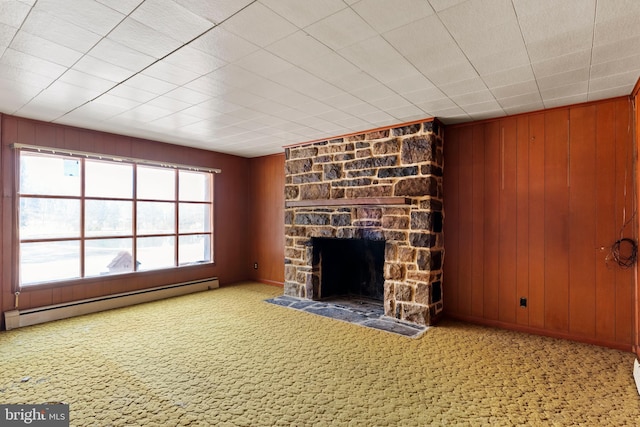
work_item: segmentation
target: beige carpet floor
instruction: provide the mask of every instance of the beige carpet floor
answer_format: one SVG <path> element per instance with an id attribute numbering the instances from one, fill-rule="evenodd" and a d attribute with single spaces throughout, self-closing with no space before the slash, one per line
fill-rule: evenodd
<path id="1" fill-rule="evenodd" d="M 268 304 L 264 300 L 280 294 L 282 290 L 252 282 L 197 294 L 0 333 L 0 403 L 37 403 L 60 401 L 70 404 L 71 426 L 311 426 L 540 425 L 627 426 L 640 424 L 640 401 L 632 375 L 633 354 L 594 346 L 447 321 L 414 339 Z"/>

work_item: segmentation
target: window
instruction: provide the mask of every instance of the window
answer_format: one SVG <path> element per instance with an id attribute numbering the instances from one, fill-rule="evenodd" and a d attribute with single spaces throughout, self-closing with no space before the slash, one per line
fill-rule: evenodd
<path id="1" fill-rule="evenodd" d="M 166 167 L 129 161 L 106 160 L 92 157 L 21 150 L 19 154 L 18 200 L 19 260 L 20 287 L 46 282 L 77 279 L 132 272 L 154 270 L 213 262 L 213 172 L 176 167 Z"/>

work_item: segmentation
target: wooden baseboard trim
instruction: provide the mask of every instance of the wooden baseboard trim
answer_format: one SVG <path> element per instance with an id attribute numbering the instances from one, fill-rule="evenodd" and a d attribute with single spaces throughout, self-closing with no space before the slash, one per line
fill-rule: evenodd
<path id="1" fill-rule="evenodd" d="M 282 288 L 284 288 L 284 282 L 280 282 L 266 279 L 253 279 L 258 282 L 265 284 Z"/>
<path id="2" fill-rule="evenodd" d="M 557 331 L 553 331 L 522 325 L 517 325 L 505 322 L 455 314 L 449 313 L 445 313 L 445 318 L 491 327 L 536 335 L 568 340 L 597 346 L 610 348 L 627 352 L 633 352 L 633 345 L 627 344 L 594 338 L 575 335 Z"/>

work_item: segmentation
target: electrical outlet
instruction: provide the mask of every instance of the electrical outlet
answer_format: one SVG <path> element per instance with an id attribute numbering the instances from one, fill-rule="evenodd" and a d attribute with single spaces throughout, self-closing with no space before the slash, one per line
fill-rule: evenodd
<path id="1" fill-rule="evenodd" d="M 520 300 L 520 307 L 526 308 L 527 306 L 527 298 L 525 297 L 521 297 Z"/>
<path id="2" fill-rule="evenodd" d="M 254 269 L 258 270 L 256 269 L 258 269 L 258 264 L 256 261 L 254 264 Z"/>

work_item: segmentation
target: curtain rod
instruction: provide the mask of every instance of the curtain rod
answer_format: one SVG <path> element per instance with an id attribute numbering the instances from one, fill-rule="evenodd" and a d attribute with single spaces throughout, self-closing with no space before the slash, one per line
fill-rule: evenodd
<path id="1" fill-rule="evenodd" d="M 71 156 L 80 156 L 95 159 L 107 159 L 120 162 L 125 162 L 148 165 L 174 168 L 186 170 L 203 171 L 214 173 L 222 173 L 221 169 L 197 166 L 179 164 L 167 162 L 149 160 L 124 156 L 120 156 L 108 154 L 103 154 L 72 150 L 61 148 L 56 148 L 16 143 L 11 143 L 10 148 L 19 150 L 22 149 L 31 151 L 44 152 L 52 154 L 56 154 L 59 153 Z"/>

